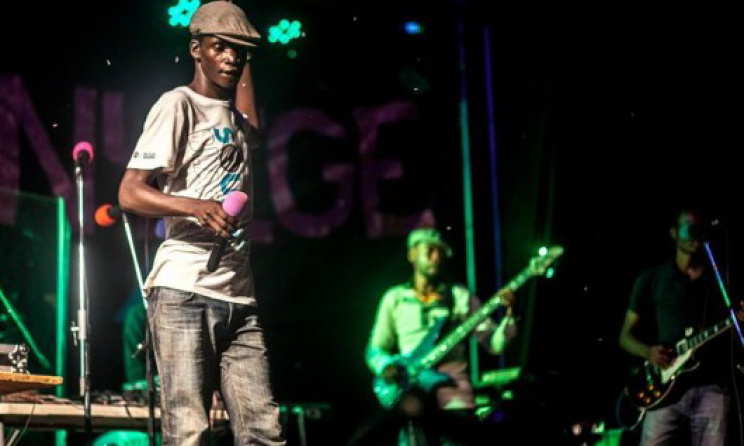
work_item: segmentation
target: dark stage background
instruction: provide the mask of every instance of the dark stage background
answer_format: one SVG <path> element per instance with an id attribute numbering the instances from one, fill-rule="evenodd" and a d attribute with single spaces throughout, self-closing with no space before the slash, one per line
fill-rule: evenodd
<path id="1" fill-rule="evenodd" d="M 704 9 L 657 11 L 625 4 L 622 10 L 511 8 L 474 1 L 239 1 L 262 34 L 282 17 L 302 20 L 305 36 L 287 47 L 266 44 L 253 59 L 259 110 L 270 139 L 256 152 L 256 208 L 263 230 L 252 251 L 257 290 L 272 362 L 275 393 L 280 402 L 320 402 L 332 405 L 333 444 L 346 438 L 377 408 L 362 354 L 379 296 L 387 286 L 408 278 L 403 235 L 418 215 L 429 214 L 455 246 L 452 275 L 466 282 L 461 111 L 466 110 L 471 159 L 477 293 L 486 297 L 523 267 L 539 246 L 558 243 L 566 249 L 553 280 L 537 278 L 520 291 L 523 334 L 503 359 L 506 366 L 522 366 L 524 380 L 516 396 L 556 431 L 579 420 L 601 420 L 616 427 L 615 406 L 627 362 L 615 343 L 633 276 L 669 253 L 666 210 L 677 198 L 695 195 L 715 206 L 722 230 L 714 249 L 728 280 L 740 275 L 739 159 L 741 110 L 740 28 L 732 11 Z M 74 180 L 70 150 L 82 136 L 110 155 L 97 157 L 90 206 L 115 202 L 117 185 L 150 106 L 162 92 L 192 79 L 186 30 L 168 27 L 166 0 L 131 2 L 57 2 L 43 7 L 17 3 L 2 12 L 5 45 L 0 53 L 0 79 L 14 92 L 20 80 L 70 182 Z M 100 228 L 90 220 L 88 239 L 92 332 L 91 371 L 94 390 L 119 389 L 123 378 L 120 338 L 121 314 L 136 283 L 122 225 Z M 40 165 L 31 134 L 20 132 L 20 159 L 1 161 L 20 164 L 19 191 L 55 196 L 55 181 Z M 293 212 L 318 216 L 326 225 L 315 235 L 298 230 Z M 135 219 L 142 262 L 158 240 Z M 351 188 L 340 200 L 342 187 L 322 175 L 325 165 L 345 165 L 341 183 Z M 14 102 L 0 98 L 0 112 L 8 130 L 16 124 Z M 68 392 L 76 394 L 76 350 L 70 345 Z M 380 231 L 370 225 L 370 208 L 393 217 Z M 497 181 L 492 184 L 489 131 L 495 131 Z M 407 19 L 422 22 L 424 34 L 407 36 L 401 27 Z M 296 114 L 300 123 L 322 123 L 290 134 L 285 120 Z M 378 127 L 359 127 L 360 116 L 375 115 L 383 119 Z M 72 261 L 69 304 L 75 310 L 76 268 Z M 281 206 L 276 197 L 288 191 L 294 199 L 292 210 Z M 286 168 L 286 187 L 271 176 L 277 166 Z M 401 105 L 416 112 L 401 119 L 391 109 Z M 105 114 L 112 96 L 122 114 Z M 385 169 L 380 160 L 397 162 L 401 170 Z M 376 135 L 372 152 L 359 149 Z M 286 165 L 276 147 L 286 143 Z M 121 126 L 112 142 L 110 123 Z M 10 264 L 2 269 L 23 275 Z M 484 369 L 498 363 L 484 359 Z"/>

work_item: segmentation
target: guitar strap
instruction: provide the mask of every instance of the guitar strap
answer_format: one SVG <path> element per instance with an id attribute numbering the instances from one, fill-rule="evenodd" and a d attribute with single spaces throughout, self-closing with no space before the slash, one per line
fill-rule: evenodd
<path id="1" fill-rule="evenodd" d="M 444 307 L 448 308 L 448 315 L 447 322 L 445 323 L 443 328 L 440 332 L 438 338 L 439 340 L 451 330 L 453 326 L 457 326 L 457 322 L 454 317 L 455 315 L 455 303 L 454 294 L 452 291 L 455 285 L 450 283 L 444 287 L 442 300 L 443 300 Z"/>
<path id="2" fill-rule="evenodd" d="M 422 296 L 418 296 L 419 300 L 422 304 L 421 323 L 430 329 L 437 327 L 438 332 L 433 339 L 429 337 L 429 342 L 437 342 L 442 339 L 445 334 L 447 334 L 455 322 L 453 318 L 455 306 L 452 289 L 455 285 L 447 283 L 441 285 L 435 292 L 425 297 L 427 298 L 422 300 Z M 446 320 L 441 320 L 446 313 Z"/>

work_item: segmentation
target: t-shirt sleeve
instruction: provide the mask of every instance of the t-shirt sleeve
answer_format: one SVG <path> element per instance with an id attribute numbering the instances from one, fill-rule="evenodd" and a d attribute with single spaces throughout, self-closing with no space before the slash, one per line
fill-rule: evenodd
<path id="1" fill-rule="evenodd" d="M 187 118 L 188 100 L 183 96 L 175 92 L 170 92 L 162 95 L 152 107 L 147 116 L 142 133 L 139 138 L 127 167 L 132 169 L 149 170 L 162 169 L 165 173 L 173 170 L 182 143 L 188 136 Z"/>
<path id="2" fill-rule="evenodd" d="M 652 273 L 647 270 L 639 275 L 634 282 L 631 292 L 628 309 L 640 315 L 648 314 L 650 309 L 651 301 L 651 295 L 650 290 Z"/>
<path id="3" fill-rule="evenodd" d="M 365 359 L 368 366 L 373 373 L 378 374 L 388 365 L 394 361 L 394 355 L 397 349 L 397 337 L 396 333 L 393 313 L 395 304 L 395 295 L 394 291 L 388 290 L 380 301 L 373 326 L 368 341 L 365 351 Z"/>

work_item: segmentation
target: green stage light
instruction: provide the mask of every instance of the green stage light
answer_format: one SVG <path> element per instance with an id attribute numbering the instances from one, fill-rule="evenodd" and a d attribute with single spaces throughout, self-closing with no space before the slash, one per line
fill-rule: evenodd
<path id="1" fill-rule="evenodd" d="M 178 4 L 169 8 L 168 7 L 169 21 L 169 25 L 175 27 L 179 26 L 188 27 L 192 16 L 196 10 L 200 5 L 200 0 L 179 0 Z"/>
<path id="2" fill-rule="evenodd" d="M 302 26 L 301 22 L 294 20 L 282 19 L 277 24 L 270 27 L 269 30 L 269 34 L 267 38 L 270 43 L 288 44 L 292 40 L 300 37 L 302 34 L 301 30 Z"/>

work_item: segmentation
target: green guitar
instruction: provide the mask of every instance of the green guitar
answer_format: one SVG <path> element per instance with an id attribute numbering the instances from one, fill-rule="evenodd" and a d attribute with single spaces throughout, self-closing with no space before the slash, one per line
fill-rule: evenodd
<path id="1" fill-rule="evenodd" d="M 413 351 L 405 355 L 400 355 L 394 360 L 405 372 L 400 380 L 389 381 L 377 375 L 373 381 L 373 390 L 382 406 L 389 409 L 397 405 L 404 394 L 416 387 L 427 389 L 433 388 L 448 381 L 449 376 L 431 369 L 484 320 L 502 305 L 501 298 L 498 293 L 489 299 L 474 313 L 452 330 L 440 341 L 436 342 L 447 318 L 442 318 Z M 528 266 L 510 281 L 503 289 L 515 291 L 519 288 L 531 277 L 544 274 L 548 268 L 563 252 L 563 247 L 555 246 L 548 249 L 544 254 L 536 256 L 530 261 Z"/>

